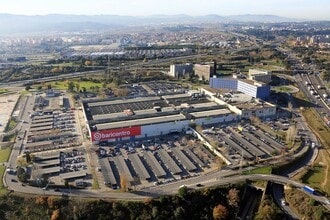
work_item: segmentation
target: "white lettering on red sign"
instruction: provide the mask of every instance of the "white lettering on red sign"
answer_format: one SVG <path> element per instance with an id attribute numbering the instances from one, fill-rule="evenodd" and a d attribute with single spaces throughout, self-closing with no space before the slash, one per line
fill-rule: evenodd
<path id="1" fill-rule="evenodd" d="M 130 135 L 130 131 L 121 131 L 117 132 L 113 132 L 107 133 L 103 134 L 105 133 L 100 133 L 98 132 L 94 133 L 94 140 L 97 141 L 104 139 L 108 139 L 122 137 L 128 136 Z"/>

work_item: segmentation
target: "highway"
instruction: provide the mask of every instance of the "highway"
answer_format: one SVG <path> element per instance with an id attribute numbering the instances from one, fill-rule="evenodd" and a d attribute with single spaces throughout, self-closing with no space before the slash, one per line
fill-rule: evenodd
<path id="1" fill-rule="evenodd" d="M 18 182 L 12 182 L 10 185 L 10 189 L 19 192 L 36 195 L 38 194 L 45 195 L 65 195 L 74 197 L 95 198 L 107 198 L 127 200 L 142 200 L 148 197 L 157 197 L 161 195 L 176 194 L 181 185 L 186 185 L 188 188 L 197 189 L 197 184 L 201 184 L 205 187 L 207 187 L 231 184 L 241 182 L 248 180 L 259 180 L 270 181 L 281 184 L 291 184 L 291 186 L 301 189 L 304 185 L 303 184 L 282 176 L 276 175 L 254 174 L 248 175 L 234 175 L 239 173 L 239 171 L 232 171 L 229 170 L 225 171 L 220 171 L 214 172 L 184 180 L 167 184 L 145 188 L 131 192 L 122 193 L 105 191 L 91 190 L 86 190 L 66 189 L 56 193 L 53 189 L 45 190 L 39 188 L 28 186 L 23 186 Z M 312 197 L 317 201 L 321 202 L 330 211 L 330 205 L 326 203 L 328 200 L 326 197 L 307 194 Z M 15 175 L 6 175 L 7 177 L 11 178 Z"/>
<path id="2" fill-rule="evenodd" d="M 299 218 L 287 205 L 282 203 L 282 201 L 285 201 L 285 198 L 283 198 L 283 193 L 284 188 L 283 185 L 274 183 L 272 186 L 273 186 L 273 197 L 278 206 L 289 216 L 290 216 L 290 219 L 294 220 L 298 220 Z"/>

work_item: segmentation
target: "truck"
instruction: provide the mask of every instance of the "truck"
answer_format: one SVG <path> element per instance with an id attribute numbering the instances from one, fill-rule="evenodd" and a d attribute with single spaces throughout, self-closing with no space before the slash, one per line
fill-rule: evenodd
<path id="1" fill-rule="evenodd" d="M 312 188 L 308 186 L 304 186 L 303 189 L 304 191 L 310 194 L 315 194 L 315 190 Z"/>

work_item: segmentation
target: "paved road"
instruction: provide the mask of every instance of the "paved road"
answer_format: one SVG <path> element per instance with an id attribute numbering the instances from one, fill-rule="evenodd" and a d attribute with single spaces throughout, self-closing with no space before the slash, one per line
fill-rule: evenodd
<path id="1" fill-rule="evenodd" d="M 283 197 L 284 193 L 283 195 L 284 188 L 283 185 L 274 183 L 273 186 L 273 196 L 275 200 L 275 201 L 279 207 L 283 210 L 290 219 L 297 220 L 299 219 L 299 216 L 294 213 L 289 206 L 283 204 L 282 201 L 285 201 L 285 198 Z"/>
<path id="2" fill-rule="evenodd" d="M 24 110 L 24 111 L 21 116 L 21 120 L 19 129 L 20 131 L 18 137 L 17 137 L 12 149 L 11 154 L 7 163 L 6 162 L 6 167 L 9 168 L 16 168 L 16 163 L 17 159 L 22 152 L 21 153 L 24 144 L 25 145 L 27 140 L 26 136 L 26 132 L 29 128 L 29 120 L 30 122 L 29 113 L 27 112 L 32 112 L 34 100 L 34 96 L 27 96 L 27 100 L 20 110 L 20 111 Z M 21 191 L 24 192 L 26 188 L 18 184 L 18 180 L 16 176 L 17 175 L 13 175 L 5 173 L 3 178 L 5 186 L 10 186 L 11 189 L 14 184 L 17 191 Z M 11 182 L 14 181 L 16 182 Z"/>

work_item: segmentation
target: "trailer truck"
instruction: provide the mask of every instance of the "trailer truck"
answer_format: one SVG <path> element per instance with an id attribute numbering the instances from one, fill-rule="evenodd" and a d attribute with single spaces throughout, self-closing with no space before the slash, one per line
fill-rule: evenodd
<path id="1" fill-rule="evenodd" d="M 308 186 L 304 186 L 303 189 L 304 191 L 310 194 L 315 194 L 315 190 L 312 188 Z"/>

